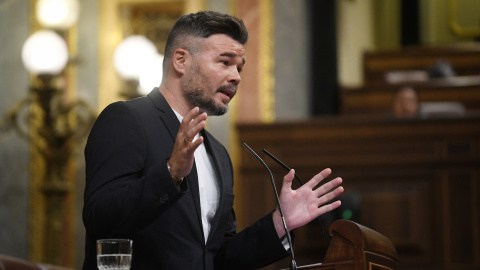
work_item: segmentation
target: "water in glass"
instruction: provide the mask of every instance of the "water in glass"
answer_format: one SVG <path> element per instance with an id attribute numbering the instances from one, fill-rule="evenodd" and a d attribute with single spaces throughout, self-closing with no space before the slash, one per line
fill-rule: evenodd
<path id="1" fill-rule="evenodd" d="M 129 270 L 130 268 L 132 255 L 130 254 L 108 254 L 106 255 L 97 255 L 97 261 L 98 269 L 101 270 Z"/>

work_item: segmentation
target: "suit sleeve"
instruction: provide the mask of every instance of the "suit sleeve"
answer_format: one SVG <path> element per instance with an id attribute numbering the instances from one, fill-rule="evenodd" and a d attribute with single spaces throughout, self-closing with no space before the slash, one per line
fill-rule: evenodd
<path id="1" fill-rule="evenodd" d="M 175 185 L 168 172 L 166 162 L 156 165 L 154 170 L 145 168 L 147 148 L 144 129 L 139 116 L 123 102 L 118 102 L 110 105 L 102 112 L 93 127 L 89 136 L 85 150 L 86 170 L 86 184 L 84 198 L 83 220 L 88 234 L 94 237 L 125 237 L 149 225 L 168 208 L 168 206 L 183 194 Z M 187 188 L 183 184 L 182 189 Z"/>
<path id="2" fill-rule="evenodd" d="M 222 245 L 215 259 L 215 269 L 256 269 L 264 267 L 273 263 L 289 255 L 289 251 L 285 249 L 275 230 L 272 217 L 273 211 L 237 234 L 231 232 Z M 295 235 L 291 232 L 292 237 Z"/>

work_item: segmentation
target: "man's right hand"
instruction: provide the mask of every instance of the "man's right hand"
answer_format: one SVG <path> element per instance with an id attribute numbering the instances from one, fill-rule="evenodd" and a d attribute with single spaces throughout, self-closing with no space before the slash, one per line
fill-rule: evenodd
<path id="1" fill-rule="evenodd" d="M 203 113 L 199 114 L 199 108 L 195 107 L 187 113 L 183 119 L 176 137 L 174 148 L 168 163 L 170 166 L 170 171 L 171 175 L 177 178 L 182 178 L 189 174 L 193 166 L 195 150 L 203 143 L 203 137 L 200 136 L 194 141 L 195 136 L 205 127 L 205 122 L 207 118 L 207 113 Z"/>

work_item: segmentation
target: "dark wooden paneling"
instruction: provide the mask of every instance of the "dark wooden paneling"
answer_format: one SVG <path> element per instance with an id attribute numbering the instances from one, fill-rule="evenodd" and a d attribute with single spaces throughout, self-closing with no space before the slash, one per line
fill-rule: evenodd
<path id="1" fill-rule="evenodd" d="M 456 101 L 462 103 L 467 110 L 480 110 L 480 75 L 473 76 L 455 77 L 439 79 L 433 79 L 427 82 L 419 83 L 407 83 L 404 85 L 412 85 L 417 89 L 418 93 L 419 102 L 432 101 Z M 393 94 L 402 84 L 375 83 L 373 84 L 367 84 L 358 88 L 345 88 L 341 90 L 341 101 L 340 110 L 342 114 L 359 114 L 378 113 L 391 114 L 392 106 Z"/>
<path id="2" fill-rule="evenodd" d="M 419 91 L 419 101 L 456 101 L 462 103 L 467 110 L 480 110 L 480 45 L 476 44 L 448 47 L 409 47 L 397 50 L 365 52 L 363 60 L 364 86 L 353 88 L 344 87 L 340 92 L 340 114 L 353 114 L 378 113 L 391 114 L 392 109 L 392 98 L 395 90 L 404 85 L 414 86 Z M 448 61 L 456 75 L 442 78 L 429 78 L 428 72 L 438 60 Z M 387 81 L 387 75 L 392 72 L 411 72 L 413 71 L 422 73 L 423 80 L 413 79 L 402 82 Z"/>
<path id="3" fill-rule="evenodd" d="M 258 124 L 242 124 L 238 126 L 240 142 L 245 142 L 259 153 L 264 148 L 293 168 L 306 181 L 324 168 L 329 167 L 334 171 L 332 177 L 341 176 L 344 180 L 345 193 L 343 206 L 358 210 L 359 216 L 356 221 L 385 235 L 395 244 L 399 255 L 401 269 L 480 269 L 480 202 L 480 115 L 468 115 L 460 118 L 402 120 L 382 117 L 329 117 L 300 122 L 278 123 L 266 125 Z M 239 214 L 239 229 L 243 228 L 273 209 L 275 205 L 272 188 L 266 171 L 246 150 L 241 150 L 238 177 L 236 181 L 236 208 Z M 344 208 L 335 213 L 327 215 L 319 222 L 315 221 L 296 231 L 296 257 L 299 264 L 319 262 L 328 244 L 322 233 L 334 219 L 339 218 Z M 279 191 L 285 171 L 267 157 L 261 155 L 274 173 Z M 289 261 L 284 261 L 268 269 L 287 267 Z M 356 198 L 359 203 L 350 205 L 351 198 Z"/>
<path id="4" fill-rule="evenodd" d="M 479 75 L 480 69 L 480 45 L 476 44 L 465 45 L 450 47 L 409 47 L 398 50 L 365 52 L 363 61 L 364 81 L 367 84 L 379 82 L 380 83 L 385 83 L 385 74 L 390 71 L 427 70 L 433 66 L 437 60 L 444 60 L 449 62 L 457 75 L 462 76 L 475 75 Z"/>

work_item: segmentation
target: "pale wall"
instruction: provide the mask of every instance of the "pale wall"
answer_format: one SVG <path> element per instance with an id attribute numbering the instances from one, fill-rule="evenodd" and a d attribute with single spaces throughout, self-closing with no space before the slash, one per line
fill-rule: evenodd
<path id="1" fill-rule="evenodd" d="M 0 253 L 23 258 L 27 258 L 28 244 L 27 234 L 28 226 L 28 144 L 26 140 L 19 137 L 13 130 L 5 133 L 0 133 Z M 28 89 L 28 75 L 21 61 L 21 53 L 22 45 L 29 35 L 29 1 L 0 1 L 0 103 L 0 119 L 19 101 L 26 96 Z"/>
<path id="2" fill-rule="evenodd" d="M 362 73 L 362 55 L 365 50 L 371 50 L 374 46 L 373 19 L 373 11 L 372 0 L 363 0 L 359 1 L 345 0 L 339 0 L 337 3 L 337 23 L 338 31 L 337 35 L 338 51 L 338 73 L 339 81 L 341 86 L 358 86 L 363 84 Z"/>

